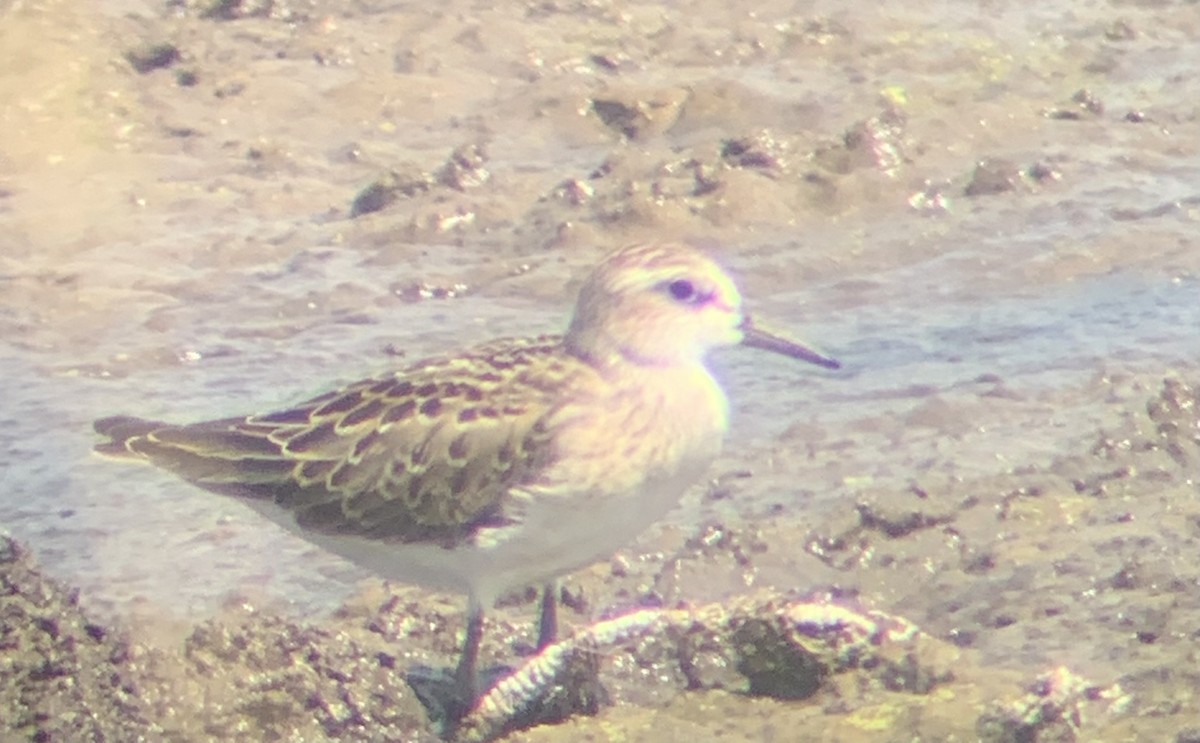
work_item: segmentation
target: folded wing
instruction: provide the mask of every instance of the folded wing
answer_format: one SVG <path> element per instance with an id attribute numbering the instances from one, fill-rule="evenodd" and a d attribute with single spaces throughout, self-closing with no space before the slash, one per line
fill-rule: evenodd
<path id="1" fill-rule="evenodd" d="M 576 366 L 558 358 L 562 349 L 555 337 L 497 342 L 468 355 L 425 361 L 392 376 L 365 380 L 275 413 L 178 425 L 127 417 L 106 418 L 96 422 L 96 431 L 110 439 L 95 446 L 100 454 L 144 459 L 206 489 L 248 498 L 269 498 L 292 513 L 303 528 L 330 533 L 347 533 L 386 539 L 455 543 L 482 527 L 504 523 L 507 493 L 544 463 L 550 434 L 542 424 Z"/>

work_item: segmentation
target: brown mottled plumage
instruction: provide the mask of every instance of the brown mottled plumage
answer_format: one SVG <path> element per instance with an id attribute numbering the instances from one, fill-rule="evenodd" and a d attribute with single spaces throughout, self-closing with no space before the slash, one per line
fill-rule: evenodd
<path id="1" fill-rule="evenodd" d="M 638 245 L 610 254 L 584 283 L 566 335 L 499 340 L 459 354 L 430 358 L 389 376 L 364 380 L 280 412 L 182 425 L 119 417 L 97 421 L 96 430 L 110 439 L 96 447 L 100 453 L 144 459 L 204 488 L 231 494 L 302 537 L 389 578 L 466 592 L 471 600 L 450 725 L 477 696 L 476 663 L 484 610 L 504 591 L 533 583 L 545 583 L 540 643 L 551 642 L 555 629 L 552 583 L 557 577 L 610 554 L 668 511 L 719 452 L 727 418 L 725 397 L 703 362 L 711 348 L 741 343 L 835 369 L 837 363 L 799 344 L 757 329 L 741 311 L 741 297 L 729 277 L 706 256 L 680 245 Z"/>
<path id="2" fill-rule="evenodd" d="M 547 434 L 537 423 L 578 370 L 561 360 L 561 336 L 494 341 L 464 354 L 425 360 L 392 375 L 360 381 L 279 412 L 178 426 L 135 418 L 115 417 L 96 421 L 96 430 L 112 440 L 96 447 L 103 455 L 143 457 L 193 483 L 219 492 L 267 499 L 292 512 L 302 529 L 333 534 L 354 534 L 382 540 L 435 542 L 451 548 L 498 514 L 499 501 L 528 468 L 532 456 Z"/>

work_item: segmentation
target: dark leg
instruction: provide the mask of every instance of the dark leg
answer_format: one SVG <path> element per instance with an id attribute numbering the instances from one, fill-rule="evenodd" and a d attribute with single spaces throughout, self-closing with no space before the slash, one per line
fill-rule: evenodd
<path id="1" fill-rule="evenodd" d="M 441 668 L 435 669 L 419 666 L 408 672 L 406 680 L 418 699 L 428 712 L 431 718 L 438 722 L 440 737 L 449 741 L 454 739 L 462 722 L 473 709 L 480 695 L 478 672 L 479 654 L 484 626 L 484 610 L 480 601 L 471 595 L 468 606 L 462 649 L 457 666 L 451 675 Z"/>
<path id="2" fill-rule="evenodd" d="M 558 589 L 555 581 L 549 581 L 543 587 L 541 601 L 541 608 L 537 649 L 541 651 L 556 641 L 558 628 L 557 617 Z"/>
<path id="3" fill-rule="evenodd" d="M 455 722 L 471 710 L 478 697 L 478 659 L 484 624 L 484 612 L 478 601 L 472 597 L 469 604 L 462 655 L 455 673 L 456 690 L 458 698 L 452 716 Z"/>

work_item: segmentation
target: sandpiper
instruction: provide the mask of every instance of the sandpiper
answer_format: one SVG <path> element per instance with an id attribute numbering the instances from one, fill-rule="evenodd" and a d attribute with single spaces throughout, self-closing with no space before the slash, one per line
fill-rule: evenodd
<path id="1" fill-rule="evenodd" d="M 485 613 L 502 593 L 528 585 L 543 585 L 539 647 L 555 641 L 555 579 L 614 553 L 672 508 L 718 454 L 727 428 L 727 400 L 704 362 L 711 348 L 743 344 L 835 369 L 839 363 L 799 343 L 762 330 L 751 323 L 734 282 L 715 262 L 692 248 L 674 244 L 644 244 L 621 249 L 604 259 L 583 285 L 565 335 L 499 340 L 459 353 L 430 358 L 391 374 L 358 382 L 278 412 L 179 425 L 128 417 L 102 418 L 94 428 L 109 439 L 95 447 L 99 453 L 146 460 L 206 489 L 230 494 L 295 533 L 388 579 L 467 594 L 469 602 L 463 650 L 455 672 L 451 717 L 462 717 L 478 697 L 477 663 Z"/>

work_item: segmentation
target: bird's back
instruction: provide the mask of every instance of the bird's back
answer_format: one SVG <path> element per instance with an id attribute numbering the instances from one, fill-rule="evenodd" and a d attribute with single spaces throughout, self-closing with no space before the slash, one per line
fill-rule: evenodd
<path id="1" fill-rule="evenodd" d="M 294 516 L 300 528 L 330 535 L 345 534 L 399 542 L 431 542 L 450 546 L 503 518 L 503 506 L 509 490 L 525 477 L 548 434 L 539 424 L 581 374 L 590 373 L 588 366 L 565 352 L 558 336 L 499 340 L 461 354 L 430 358 L 391 375 L 364 380 L 274 413 L 178 425 L 127 417 L 105 418 L 96 422 L 96 431 L 110 438 L 95 447 L 103 455 L 142 458 L 202 487 L 243 497 L 269 499 Z"/>

